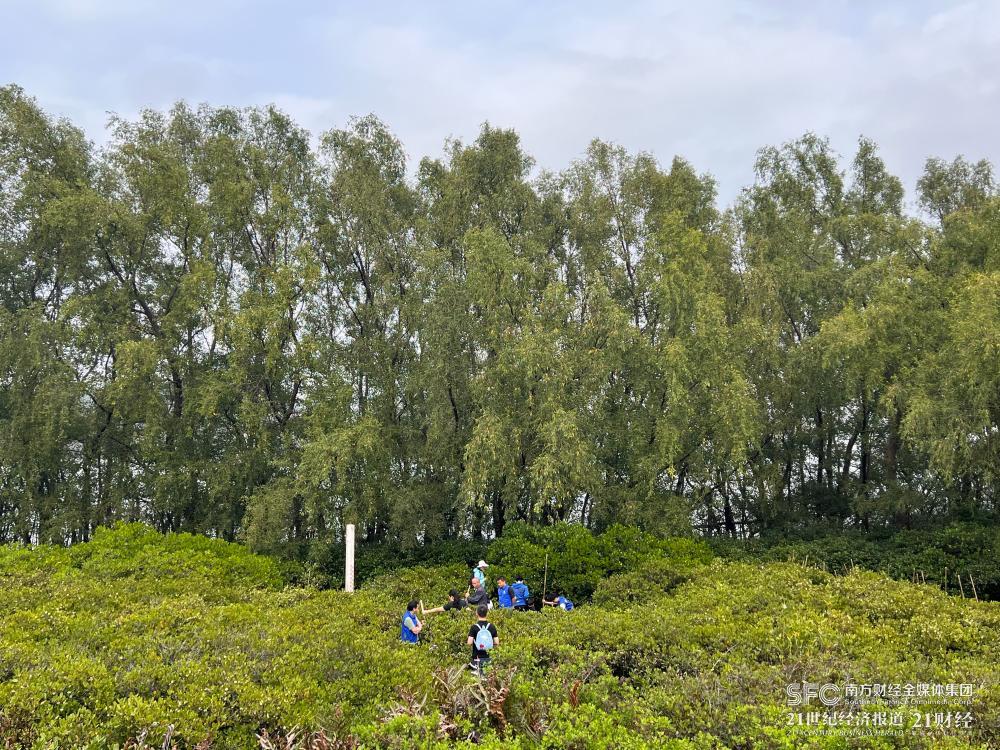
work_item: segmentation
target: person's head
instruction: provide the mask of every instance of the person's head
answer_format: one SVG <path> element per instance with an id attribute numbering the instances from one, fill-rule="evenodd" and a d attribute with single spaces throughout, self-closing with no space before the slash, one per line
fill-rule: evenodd
<path id="1" fill-rule="evenodd" d="M 417 609 L 419 605 L 418 600 L 411 600 L 407 605 L 407 612 L 411 612 Z"/>
<path id="2" fill-rule="evenodd" d="M 478 578 L 474 577 L 470 579 L 470 585 L 471 585 L 473 589 L 478 589 L 481 585 L 481 584 Z"/>
<path id="3" fill-rule="evenodd" d="M 519 583 L 523 583 L 523 576 L 519 575 L 517 575 L 515 579 L 515 581 Z"/>
<path id="4" fill-rule="evenodd" d="M 502 576 L 497 578 L 497 584 L 500 586 L 505 586 L 506 584 L 506 579 Z"/>
<path id="5" fill-rule="evenodd" d="M 489 567 L 485 560 L 481 560 L 477 563 L 476 567 L 480 569 L 480 570 L 484 570 Z"/>
<path id="6" fill-rule="evenodd" d="M 553 588 L 551 592 L 553 599 L 557 599 L 560 595 L 560 591 L 556 588 Z"/>
<path id="7" fill-rule="evenodd" d="M 487 604 L 479 604 L 476 611 L 478 619 L 486 619 L 489 611 Z"/>
<path id="8" fill-rule="evenodd" d="M 457 601 L 459 597 L 459 593 L 455 589 L 451 589 L 448 593 L 448 596 L 451 601 Z"/>

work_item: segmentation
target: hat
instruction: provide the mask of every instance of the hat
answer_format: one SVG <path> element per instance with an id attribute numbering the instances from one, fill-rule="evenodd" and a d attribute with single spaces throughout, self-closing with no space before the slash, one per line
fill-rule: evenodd
<path id="1" fill-rule="evenodd" d="M 489 566 L 488 565 L 484 560 L 480 560 L 477 565 L 478 568 L 486 568 Z"/>

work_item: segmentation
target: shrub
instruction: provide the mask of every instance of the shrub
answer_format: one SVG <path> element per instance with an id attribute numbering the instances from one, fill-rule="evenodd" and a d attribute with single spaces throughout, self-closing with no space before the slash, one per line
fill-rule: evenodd
<path id="1" fill-rule="evenodd" d="M 973 596 L 971 580 L 975 582 L 976 594 L 981 599 L 1000 599 L 1000 527 L 987 524 L 953 523 L 941 528 L 905 530 L 888 534 L 877 532 L 867 534 L 857 531 L 826 531 L 810 539 L 790 540 L 781 538 L 740 541 L 716 539 L 709 542 L 716 553 L 728 559 L 789 560 L 804 562 L 836 572 L 843 572 L 855 567 L 880 571 L 896 579 L 934 584 L 951 592 Z"/>
<path id="2" fill-rule="evenodd" d="M 590 598 L 598 584 L 606 576 L 634 570 L 649 559 L 667 557 L 680 563 L 706 562 L 714 556 L 711 550 L 703 541 L 686 538 L 659 538 L 630 527 L 613 526 L 602 534 L 594 534 L 579 525 L 559 524 L 548 527 L 532 527 L 522 524 L 511 524 L 502 538 L 493 543 L 489 550 L 490 570 L 493 579 L 502 574 L 511 582 L 516 574 L 523 575 L 535 593 L 541 594 L 541 586 L 547 581 L 549 587 L 556 586 L 572 599 L 580 601 Z M 546 555 L 548 564 L 546 577 Z"/>
<path id="3" fill-rule="evenodd" d="M 0 548 L 0 742 L 6 748 L 160 748 L 166 736 L 176 748 L 362 748 L 674 748 L 678 750 L 757 747 L 986 748 L 999 743 L 1000 686 L 997 674 L 1000 604 L 966 600 L 862 570 L 836 575 L 793 563 L 709 560 L 701 546 L 615 532 L 633 547 L 619 555 L 590 553 L 602 543 L 568 531 L 521 541 L 544 550 L 544 541 L 615 572 L 595 584 L 594 602 L 570 611 L 492 612 L 501 638 L 488 679 L 481 683 L 460 667 L 470 656 L 465 640 L 473 615 L 468 611 L 427 616 L 421 645 L 401 644 L 398 630 L 405 600 L 415 593 L 436 597 L 466 572 L 463 564 L 403 569 L 371 579 L 356 593 L 275 587 L 277 567 L 235 545 L 153 534 L 142 528 L 120 526 L 75 549 Z M 803 680 L 819 682 L 956 682 L 977 686 L 969 708 L 978 719 L 972 730 L 859 739 L 798 735 L 787 725 L 786 684 Z"/>

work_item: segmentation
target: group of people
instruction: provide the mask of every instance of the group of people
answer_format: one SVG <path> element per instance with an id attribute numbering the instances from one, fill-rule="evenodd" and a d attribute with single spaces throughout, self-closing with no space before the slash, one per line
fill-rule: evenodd
<path id="1" fill-rule="evenodd" d="M 475 608 L 477 618 L 470 628 L 465 642 L 471 649 L 469 668 L 480 674 L 489 664 L 492 650 L 499 645 L 499 636 L 495 624 L 489 621 L 489 614 L 493 607 L 493 601 L 489 591 L 486 571 L 489 566 L 483 559 L 477 563 L 469 562 L 471 573 L 469 584 L 463 597 L 457 589 L 450 589 L 448 596 L 448 601 L 438 607 L 426 609 L 422 600 L 412 600 L 408 604 L 401 623 L 401 640 L 406 643 L 418 644 L 424 625 L 421 618 L 429 614 Z M 534 602 L 522 576 L 518 575 L 510 586 L 504 577 L 498 577 L 496 589 L 498 608 L 524 611 L 530 609 Z M 570 612 L 574 607 L 573 603 L 557 590 L 553 590 L 551 601 L 542 596 L 541 605 L 555 606 Z"/>

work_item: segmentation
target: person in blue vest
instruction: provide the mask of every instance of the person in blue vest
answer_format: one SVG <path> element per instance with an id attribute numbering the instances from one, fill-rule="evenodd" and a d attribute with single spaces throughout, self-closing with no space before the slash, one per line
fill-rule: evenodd
<path id="1" fill-rule="evenodd" d="M 566 611 L 572 611 L 574 607 L 572 602 L 557 590 L 553 590 L 553 600 L 547 600 L 543 599 L 543 604 L 558 607 Z"/>
<path id="2" fill-rule="evenodd" d="M 499 607 L 508 609 L 513 607 L 511 588 L 506 582 L 505 577 L 497 577 L 497 588 Z"/>
<path id="3" fill-rule="evenodd" d="M 401 621 L 401 640 L 405 643 L 419 643 L 419 635 L 422 629 L 422 625 L 416 613 L 419 603 L 417 600 L 411 600 L 407 606 L 407 610 L 404 614 Z"/>
<path id="4" fill-rule="evenodd" d="M 528 609 L 528 600 L 530 593 L 528 586 L 524 582 L 522 576 L 518 575 L 515 580 L 515 582 L 511 587 L 511 592 L 513 596 L 513 606 L 515 610 L 524 611 Z"/>

